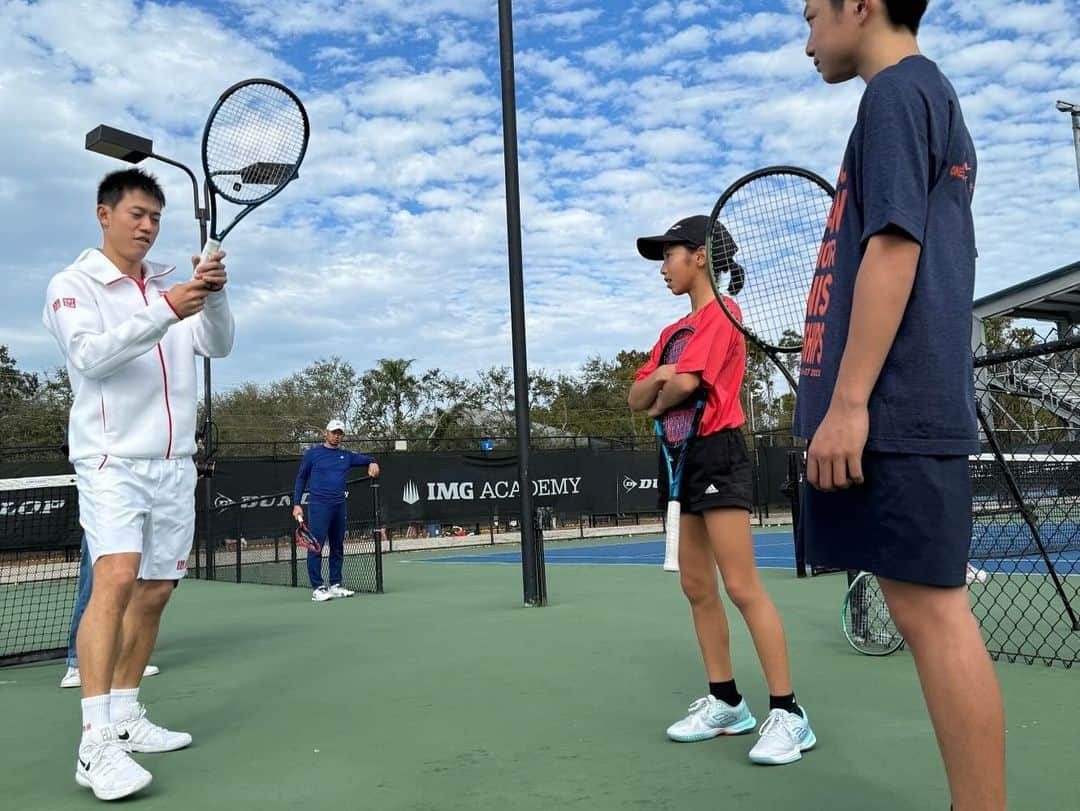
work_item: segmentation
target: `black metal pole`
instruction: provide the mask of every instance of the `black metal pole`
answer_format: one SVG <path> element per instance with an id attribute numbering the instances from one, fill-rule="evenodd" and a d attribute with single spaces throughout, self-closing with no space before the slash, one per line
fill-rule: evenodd
<path id="1" fill-rule="evenodd" d="M 524 597 L 526 606 L 544 606 L 547 600 L 541 543 L 535 529 L 529 468 L 530 432 L 524 306 L 516 120 L 516 111 L 511 0 L 498 0 L 500 53 L 509 267 L 516 424 L 520 505 L 520 520 Z"/>
<path id="2" fill-rule="evenodd" d="M 1071 114 L 1071 118 L 1073 131 L 1078 177 L 1078 182 L 1080 182 L 1080 111 L 1074 108 Z"/>
<path id="3" fill-rule="evenodd" d="M 204 540 L 207 548 L 208 562 L 212 563 L 214 558 L 210 520 L 213 502 L 213 492 L 211 479 L 212 469 L 209 464 L 215 449 L 213 443 L 211 378 L 211 361 L 209 357 L 204 357 L 203 364 L 204 392 L 204 414 L 202 435 L 203 447 L 203 458 L 207 463 L 207 474 L 204 480 L 205 519 L 203 523 L 204 529 Z M 203 205 L 198 207 L 198 185 L 195 186 L 196 214 L 200 231 L 199 254 L 207 239 L 207 222 L 209 210 L 208 190 L 204 180 L 203 189 Z M 216 573 L 216 569 L 208 566 L 208 570 Z"/>

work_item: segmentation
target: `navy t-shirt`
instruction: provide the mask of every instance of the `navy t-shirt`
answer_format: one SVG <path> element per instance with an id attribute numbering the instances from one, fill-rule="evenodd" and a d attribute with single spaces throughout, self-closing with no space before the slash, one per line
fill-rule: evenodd
<path id="1" fill-rule="evenodd" d="M 340 448 L 334 449 L 322 444 L 309 448 L 303 455 L 296 479 L 293 501 L 294 506 L 300 504 L 303 491 L 307 489 L 310 493 L 310 501 L 324 505 L 337 505 L 345 502 L 345 487 L 348 473 L 351 467 L 366 466 L 376 460 L 372 457 L 356 453 Z"/>
<path id="2" fill-rule="evenodd" d="M 811 440 L 830 404 L 847 338 L 857 273 L 870 237 L 883 232 L 903 232 L 921 245 L 914 287 L 896 337 L 869 401 L 869 451 L 960 456 L 978 451 L 971 339 L 975 260 L 975 246 L 971 204 L 976 172 L 976 155 L 954 89 L 931 60 L 912 55 L 878 73 L 867 85 L 846 150 L 808 301 L 795 421 L 795 434 Z"/>

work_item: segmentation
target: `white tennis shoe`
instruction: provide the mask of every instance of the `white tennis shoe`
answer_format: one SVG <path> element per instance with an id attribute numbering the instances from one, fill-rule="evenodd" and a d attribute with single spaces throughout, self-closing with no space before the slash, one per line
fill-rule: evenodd
<path id="1" fill-rule="evenodd" d="M 77 756 L 75 779 L 79 785 L 91 789 L 99 800 L 113 800 L 128 796 L 146 787 L 152 780 L 153 775 L 131 758 L 127 743 L 121 740 L 116 725 L 108 725 L 85 734 L 80 744 Z"/>
<path id="2" fill-rule="evenodd" d="M 332 584 L 329 588 L 329 592 L 334 597 L 352 597 L 356 592 L 344 587 L 340 584 Z"/>
<path id="3" fill-rule="evenodd" d="M 156 753 L 173 751 L 190 746 L 193 737 L 187 732 L 175 732 L 155 724 L 146 717 L 146 710 L 143 705 L 136 703 L 129 716 L 112 723 L 117 731 L 119 740 L 135 752 Z"/>
<path id="4" fill-rule="evenodd" d="M 752 731 L 756 724 L 756 719 L 751 714 L 745 699 L 733 707 L 711 695 L 707 695 L 691 703 L 686 717 L 667 728 L 667 735 L 671 740 L 679 742 L 693 742 L 706 740 L 722 735 L 736 735 Z"/>
<path id="5" fill-rule="evenodd" d="M 763 765 L 782 765 L 801 760 L 802 753 L 816 746 L 816 739 L 803 709 L 803 716 L 778 708 L 770 710 L 767 718 L 759 730 L 760 736 L 758 741 L 749 753 L 750 761 Z"/>

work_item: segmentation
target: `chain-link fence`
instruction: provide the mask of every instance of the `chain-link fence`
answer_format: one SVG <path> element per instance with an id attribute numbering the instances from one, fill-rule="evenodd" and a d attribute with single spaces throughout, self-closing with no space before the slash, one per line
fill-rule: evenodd
<path id="1" fill-rule="evenodd" d="M 1080 384 L 1080 335 L 1058 340 L 1043 340 L 1029 346 L 1015 346 L 976 357 L 976 389 L 984 440 L 982 453 L 970 461 L 973 489 L 973 533 L 969 564 L 970 597 L 990 651 L 994 658 L 1070 666 L 1080 660 Z"/>

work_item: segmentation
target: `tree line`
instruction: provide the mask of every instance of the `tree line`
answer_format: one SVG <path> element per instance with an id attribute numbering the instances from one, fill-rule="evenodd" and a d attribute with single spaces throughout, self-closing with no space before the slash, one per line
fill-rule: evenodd
<path id="1" fill-rule="evenodd" d="M 503 446 L 512 444 L 515 431 L 513 374 L 507 366 L 493 366 L 466 377 L 433 368 L 422 369 L 414 358 L 379 359 L 372 368 L 360 371 L 350 362 L 337 356 L 318 360 L 285 377 L 265 383 L 247 382 L 212 395 L 213 444 L 243 453 L 296 452 L 306 443 L 317 441 L 329 417 L 343 419 L 351 437 L 365 440 L 373 450 L 392 449 L 394 439 L 406 439 L 412 449 L 470 448 L 469 440 L 490 437 Z M 647 351 L 627 349 L 609 358 L 592 356 L 573 372 L 551 372 L 541 368 L 530 369 L 529 387 L 531 432 L 535 443 L 558 437 L 595 437 L 648 442 L 655 432 L 650 418 L 630 412 L 625 401 L 636 371 L 648 358 Z M 6 346 L 0 345 L 0 448 L 57 448 L 62 444 L 72 397 L 67 371 L 61 366 L 43 373 L 22 371 Z M 786 434 L 792 425 L 795 397 L 765 353 L 748 343 L 746 372 L 741 397 L 747 417 L 746 432 Z M 1033 328 L 1016 326 L 1007 318 L 986 321 L 988 350 L 1031 345 L 1039 340 Z M 1023 404 L 1006 401 L 1010 418 L 1027 425 L 1033 420 L 1050 423 L 1052 417 Z M 797 375 L 798 353 L 781 356 Z"/>

